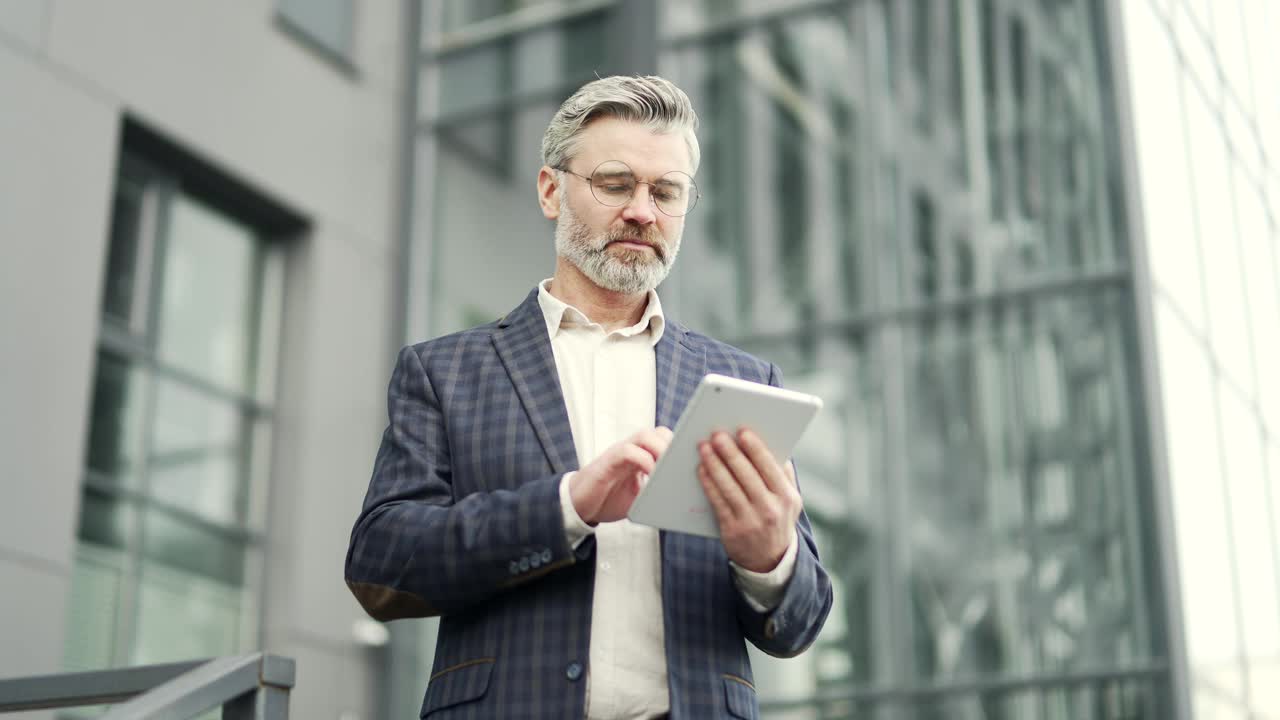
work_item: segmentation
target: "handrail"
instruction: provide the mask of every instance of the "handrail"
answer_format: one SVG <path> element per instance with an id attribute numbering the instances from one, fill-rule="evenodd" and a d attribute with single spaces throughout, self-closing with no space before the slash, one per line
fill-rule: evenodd
<path id="1" fill-rule="evenodd" d="M 247 655 L 177 663 L 98 671 L 0 679 L 0 713 L 120 702 L 102 716 L 103 720 L 144 720 L 154 718 L 189 718 L 221 706 L 223 720 L 285 720 L 288 716 L 288 696 L 295 683 L 295 662 L 290 658 L 258 652 Z"/>

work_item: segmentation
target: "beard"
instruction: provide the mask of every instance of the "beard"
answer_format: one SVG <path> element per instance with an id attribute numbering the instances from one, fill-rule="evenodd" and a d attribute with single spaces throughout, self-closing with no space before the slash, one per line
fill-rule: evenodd
<path id="1" fill-rule="evenodd" d="M 628 226 L 595 234 L 579 220 L 562 197 L 560 205 L 561 215 L 556 225 L 555 236 L 557 254 L 571 263 L 597 286 L 613 292 L 630 295 L 643 293 L 656 288 L 666 277 L 674 263 L 680 246 L 680 233 L 675 234 L 668 246 L 655 225 Z M 613 245 L 621 240 L 649 245 L 652 251 Z"/>

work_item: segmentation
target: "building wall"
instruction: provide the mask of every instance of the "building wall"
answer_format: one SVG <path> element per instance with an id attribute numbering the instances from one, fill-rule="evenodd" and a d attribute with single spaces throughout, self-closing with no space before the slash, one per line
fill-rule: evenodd
<path id="1" fill-rule="evenodd" d="M 1280 385 L 1273 368 L 1280 367 L 1280 163 L 1280 109 L 1275 100 L 1280 81 L 1271 47 L 1271 30 L 1280 20 L 1280 12 L 1273 3 L 1248 1 L 1212 3 L 1136 0 L 1123 4 L 1135 144 L 1150 267 L 1153 306 L 1192 698 L 1197 718 L 1252 718 L 1280 711 Z"/>
<path id="2" fill-rule="evenodd" d="M 307 219 L 311 231 L 290 243 L 272 465 L 263 638 L 265 649 L 298 658 L 299 671 L 292 709 L 300 717 L 373 717 L 376 654 L 353 640 L 352 623 L 363 615 L 342 583 L 342 558 L 385 418 L 382 399 L 398 336 L 395 292 L 402 53 L 402 3 L 358 3 L 350 62 L 336 62 L 283 28 L 271 1 L 172 3 L 156 0 L 104 3 L 17 0 L 0 5 L 0 196 L 0 330 L 4 346 L 0 393 L 0 452 L 6 500 L 0 504 L 0 638 L 0 677 L 60 670 L 98 330 L 110 205 L 123 117 L 129 116 Z"/>

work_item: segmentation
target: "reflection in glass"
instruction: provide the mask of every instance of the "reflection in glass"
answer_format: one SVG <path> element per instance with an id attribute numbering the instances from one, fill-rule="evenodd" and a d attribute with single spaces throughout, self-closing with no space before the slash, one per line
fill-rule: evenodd
<path id="1" fill-rule="evenodd" d="M 1012 312 L 980 317 L 976 333 L 957 333 L 949 321 L 922 324 L 912 351 L 909 431 L 917 450 L 911 454 L 911 597 L 916 610 L 914 651 L 917 671 L 925 677 L 961 677 L 1001 672 L 1075 669 L 1148 657 L 1137 589 L 1142 581 L 1142 561 L 1129 541 L 1130 496 L 1124 489 L 1133 482 L 1131 439 L 1123 428 L 1128 385 L 1114 364 L 1119 352 L 1119 328 L 1114 318 L 1115 295 L 1091 299 L 1038 301 Z"/>
<path id="2" fill-rule="evenodd" d="M 95 380 L 89 437 L 87 465 L 102 479 L 123 485 L 135 485 L 141 468 L 138 455 L 141 451 L 139 444 L 142 418 L 143 378 L 141 371 L 119 355 L 104 351 L 98 354 L 97 376 Z"/>
<path id="3" fill-rule="evenodd" d="M 443 54 L 437 59 L 439 69 L 438 118 L 452 120 L 500 110 L 512 96 L 544 95 L 550 93 L 567 95 L 580 84 L 592 78 L 607 56 L 607 34 L 604 15 L 589 14 L 558 25 L 548 26 L 514 36 L 500 36 L 495 40 Z"/>
<path id="4" fill-rule="evenodd" d="M 163 565 L 170 569 L 191 573 L 228 586 L 242 586 L 245 579 L 245 541 L 223 530 L 210 527 L 168 511 L 156 508 L 144 511 L 143 525 L 144 541 L 143 553 L 146 559 Z"/>
<path id="5" fill-rule="evenodd" d="M 139 588 L 136 638 L 131 663 L 138 664 L 171 662 L 201 657 L 234 655 L 239 647 L 241 624 L 241 588 L 211 581 L 206 576 L 150 564 L 143 569 Z"/>
<path id="6" fill-rule="evenodd" d="M 251 378 L 248 372 L 255 328 L 253 322 L 257 276 L 255 247 L 256 239 L 252 231 L 210 208 L 187 197 L 177 196 L 169 207 L 160 307 L 159 352 L 163 360 L 229 390 L 246 391 Z"/>
<path id="7" fill-rule="evenodd" d="M 157 381 L 156 413 L 148 461 L 150 494 L 157 499 L 196 512 L 209 519 L 226 523 L 239 522 L 243 516 L 243 489 L 247 451 L 244 425 L 239 407 L 225 400 L 213 398 L 188 386 L 166 380 Z"/>
<path id="8" fill-rule="evenodd" d="M 133 307 L 136 285 L 140 282 L 142 273 L 150 273 L 150 268 L 138 267 L 143 244 L 144 187 L 142 181 L 123 171 L 119 177 L 114 196 L 103 300 L 103 313 L 106 318 L 126 326 L 132 321 L 137 310 Z"/>
<path id="9" fill-rule="evenodd" d="M 441 21 L 445 31 L 457 30 L 479 22 L 498 19 L 504 16 L 524 10 L 538 8 L 571 7 L 576 4 L 581 4 L 585 0 L 438 0 L 443 4 Z"/>
<path id="10" fill-rule="evenodd" d="M 117 497 L 99 492 L 92 488 L 87 488 L 81 503 L 78 536 L 82 540 L 104 548 L 128 549 L 131 543 L 131 535 L 136 516 L 132 505 Z"/>
<path id="11" fill-rule="evenodd" d="M 116 663 L 118 651 L 119 611 L 125 580 L 125 553 L 88 544 L 82 544 L 77 548 L 72 573 L 64 656 L 66 669 L 73 671 L 97 670 L 111 667 Z"/>

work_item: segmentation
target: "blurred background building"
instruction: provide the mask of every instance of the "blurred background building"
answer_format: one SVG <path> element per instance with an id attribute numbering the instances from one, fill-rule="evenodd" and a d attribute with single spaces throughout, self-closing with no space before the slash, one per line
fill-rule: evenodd
<path id="1" fill-rule="evenodd" d="M 791 386 L 822 394 L 828 403 L 797 456 L 807 505 L 836 585 L 836 608 L 816 646 L 797 660 L 756 659 L 757 684 L 769 718 L 1127 719 L 1280 717 L 1280 292 L 1280 70 L 1268 49 L 1280 12 L 1270 0 L 493 0 L 260 0 L 235 4 L 8 0 L 0 3 L 0 329 L 5 349 L 0 384 L 0 676 L 117 666 L 266 649 L 299 659 L 296 717 L 413 717 L 430 671 L 432 621 L 367 622 L 341 582 L 341 561 L 385 419 L 384 388 L 398 346 L 500 317 L 553 268 L 551 228 L 534 203 L 541 133 L 561 99 L 596 74 L 661 72 L 688 90 L 702 117 L 701 193 L 663 302 L 682 322 L 780 363 Z"/>

